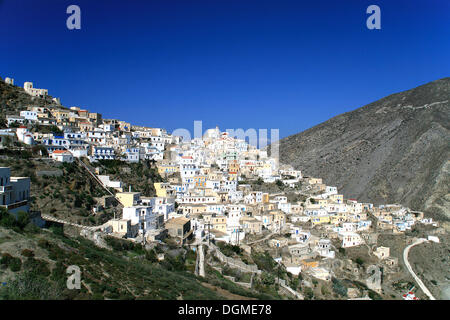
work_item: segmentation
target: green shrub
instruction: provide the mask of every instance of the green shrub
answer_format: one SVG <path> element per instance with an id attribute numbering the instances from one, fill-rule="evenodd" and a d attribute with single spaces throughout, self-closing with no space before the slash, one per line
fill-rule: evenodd
<path id="1" fill-rule="evenodd" d="M 8 281 L 8 285 L 0 289 L 0 300 L 40 300 L 61 299 L 62 295 L 62 288 L 57 285 L 57 284 L 49 282 L 46 278 L 41 276 L 41 275 L 29 272 L 25 272 L 18 275 L 16 279 Z"/>
<path id="2" fill-rule="evenodd" d="M 23 249 L 25 250 L 22 250 L 21 254 L 26 257 L 34 257 L 34 252 L 32 250 L 28 249 Z"/>
<path id="3" fill-rule="evenodd" d="M 360 266 L 362 266 L 364 264 L 364 260 L 362 258 L 358 257 L 355 259 L 355 262 Z"/>
<path id="4" fill-rule="evenodd" d="M 313 299 L 314 295 L 313 290 L 311 288 L 307 287 L 305 287 L 303 291 L 305 300 L 309 300 Z"/>
<path id="5" fill-rule="evenodd" d="M 0 261 L 0 264 L 10 268 L 12 270 L 10 271 L 16 272 L 21 270 L 22 262 L 20 258 L 18 258 L 14 257 L 7 253 L 4 253 Z"/>
<path id="6" fill-rule="evenodd" d="M 252 258 L 255 263 L 258 267 L 258 269 L 263 270 L 270 273 L 274 271 L 277 265 L 275 261 L 270 255 L 268 251 L 263 252 L 265 253 L 254 253 L 252 254 Z"/>
<path id="7" fill-rule="evenodd" d="M 22 261 L 18 258 L 13 258 L 10 262 L 9 266 L 11 270 L 11 271 L 16 272 L 21 270 L 22 265 Z"/>
<path id="8" fill-rule="evenodd" d="M 25 269 L 31 272 L 41 276 L 46 277 L 51 274 L 48 266 L 48 262 L 44 261 L 45 260 L 36 259 L 32 257 L 30 257 L 25 261 L 24 265 L 23 265 Z"/>
<path id="9" fill-rule="evenodd" d="M 145 256 L 146 260 L 150 261 L 152 263 L 158 262 L 158 259 L 156 254 L 154 250 L 153 249 L 151 250 L 146 251 Z"/>
<path id="10" fill-rule="evenodd" d="M 51 247 L 51 245 L 48 240 L 44 239 L 40 238 L 42 239 L 39 239 L 37 243 L 38 243 L 38 246 L 42 248 L 47 249 Z"/>
<path id="11" fill-rule="evenodd" d="M 368 295 L 370 299 L 375 300 L 382 300 L 382 298 L 379 294 L 372 290 L 369 290 Z"/>
<path id="12" fill-rule="evenodd" d="M 323 287 L 322 285 L 321 290 L 322 295 L 326 296 L 326 295 L 330 294 L 329 293 L 328 289 L 324 286 Z"/>
<path id="13" fill-rule="evenodd" d="M 244 251 L 243 250 L 240 246 L 236 245 L 233 245 L 223 242 L 224 241 L 220 241 L 216 243 L 222 253 L 227 256 L 231 257 L 235 254 L 240 254 Z"/>
<path id="14" fill-rule="evenodd" d="M 347 296 L 347 287 L 345 287 L 342 281 L 338 279 L 333 277 L 332 280 L 332 285 L 333 291 L 337 294 L 341 296 Z"/>

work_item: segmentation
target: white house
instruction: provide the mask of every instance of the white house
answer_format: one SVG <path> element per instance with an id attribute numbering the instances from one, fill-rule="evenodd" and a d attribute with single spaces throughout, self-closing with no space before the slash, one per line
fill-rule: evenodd
<path id="1" fill-rule="evenodd" d="M 344 248 L 356 246 L 363 244 L 363 240 L 359 234 L 354 232 L 344 232 L 340 234 L 340 236 L 342 239 L 342 247 Z"/>
<path id="2" fill-rule="evenodd" d="M 72 153 L 66 150 L 56 150 L 51 153 L 51 157 L 56 161 L 65 163 L 65 162 L 69 163 L 73 162 L 73 157 Z"/>
<path id="3" fill-rule="evenodd" d="M 317 243 L 317 250 L 320 256 L 334 259 L 335 255 L 335 252 L 331 250 L 331 241 L 328 239 L 320 239 Z"/>
<path id="4" fill-rule="evenodd" d="M 26 119 L 24 117 L 20 116 L 11 115 L 7 115 L 6 118 L 8 126 L 9 126 L 14 123 L 22 124 L 24 123 Z"/>
<path id="5" fill-rule="evenodd" d="M 298 276 L 301 272 L 301 266 L 297 264 L 286 261 L 286 262 L 283 261 L 282 263 L 285 267 L 287 272 L 289 272 L 294 275 Z"/>
<path id="6" fill-rule="evenodd" d="M 175 212 L 175 199 L 173 198 L 157 197 L 145 198 L 147 197 L 142 197 L 141 199 L 143 204 L 151 206 L 154 214 L 159 214 L 163 216 L 166 222 L 169 218 L 169 214 L 173 212 Z"/>
<path id="7" fill-rule="evenodd" d="M 139 161 L 139 148 L 128 148 L 130 149 L 126 149 L 124 153 L 125 157 L 124 161 L 131 163 L 138 163 Z"/>
<path id="8" fill-rule="evenodd" d="M 32 121 L 36 121 L 38 120 L 37 116 L 37 112 L 35 111 L 31 111 L 25 110 L 20 112 L 20 116 L 25 118 L 27 120 Z"/>
<path id="9" fill-rule="evenodd" d="M 113 188 L 121 192 L 122 192 L 122 182 L 120 181 L 111 181 L 109 176 L 107 175 L 97 175 L 97 178 L 102 182 L 104 186 L 108 187 Z"/>
<path id="10" fill-rule="evenodd" d="M 130 220 L 132 225 L 138 224 L 139 233 L 144 234 L 148 231 L 157 229 L 161 227 L 163 223 L 163 216 L 159 214 L 155 214 L 150 206 L 146 206 L 136 205 L 138 206 L 124 207 L 123 210 L 122 219 Z"/>
<path id="11" fill-rule="evenodd" d="M 24 143 L 25 144 L 30 145 L 34 144 L 34 142 L 33 135 L 29 132 L 27 127 L 23 126 L 19 126 L 19 128 L 17 128 L 16 133 L 18 140 Z"/>
<path id="12" fill-rule="evenodd" d="M 29 212 L 29 205 L 28 201 L 30 197 L 30 178 L 26 177 L 11 177 L 10 167 L 0 167 L 0 206 L 12 213 L 17 213 L 21 211 Z"/>
<path id="13" fill-rule="evenodd" d="M 91 155 L 89 158 L 90 162 L 94 162 L 100 160 L 112 160 L 116 159 L 114 149 L 110 147 L 103 147 L 93 146 Z"/>

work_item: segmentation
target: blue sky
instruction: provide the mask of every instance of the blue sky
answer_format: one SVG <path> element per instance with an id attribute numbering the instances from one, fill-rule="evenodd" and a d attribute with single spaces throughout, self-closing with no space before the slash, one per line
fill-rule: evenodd
<path id="1" fill-rule="evenodd" d="M 78 106 L 102 113 L 105 118 L 116 118 L 140 125 L 163 127 L 171 131 L 177 128 L 193 129 L 193 120 L 202 120 L 204 129 L 218 125 L 221 129 L 234 128 L 279 128 L 281 137 L 297 133 L 341 113 L 355 109 L 392 93 L 408 89 L 450 75 L 450 0 L 389 0 L 296 1 L 234 0 L 137 0 L 131 1 L 39 0 L 0 0 L 0 77 L 12 76 L 18 85 L 31 80 L 37 88 L 48 88 L 50 95 L 60 97 L 64 106 Z M 66 25 L 66 7 L 75 3 L 81 7 L 81 30 L 67 30 Z M 366 7 L 376 3 L 381 9 L 381 30 L 367 30 L 366 25 Z"/>

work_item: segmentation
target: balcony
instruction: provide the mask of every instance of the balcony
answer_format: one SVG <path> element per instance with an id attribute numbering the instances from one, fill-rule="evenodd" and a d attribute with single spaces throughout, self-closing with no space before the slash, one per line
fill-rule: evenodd
<path id="1" fill-rule="evenodd" d="M 27 200 L 23 200 L 23 201 L 16 202 L 8 205 L 1 205 L 0 207 L 2 207 L 9 211 L 10 210 L 11 210 L 22 207 L 22 206 L 26 206 L 28 202 Z"/>
<path id="2" fill-rule="evenodd" d="M 0 192 L 4 192 L 11 191 L 12 189 L 12 185 L 7 185 L 5 186 L 0 186 Z"/>

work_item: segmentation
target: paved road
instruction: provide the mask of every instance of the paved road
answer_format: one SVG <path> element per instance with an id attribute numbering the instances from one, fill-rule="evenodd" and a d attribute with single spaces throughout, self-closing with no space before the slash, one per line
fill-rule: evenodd
<path id="1" fill-rule="evenodd" d="M 403 252 L 403 259 L 406 266 L 408 270 L 413 277 L 416 282 L 422 290 L 429 298 L 431 300 L 436 300 L 429 290 L 426 287 L 419 277 L 415 274 L 408 260 L 408 257 L 409 251 L 412 247 L 427 241 L 426 239 L 420 238 L 405 248 Z"/>

